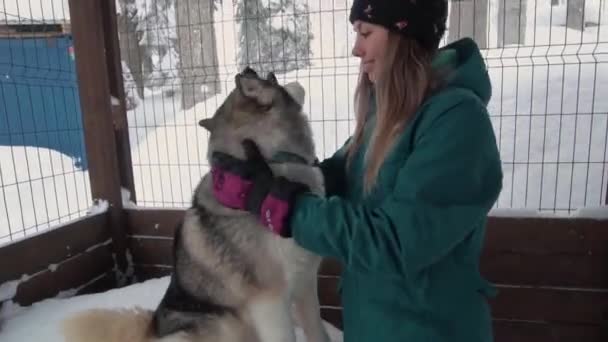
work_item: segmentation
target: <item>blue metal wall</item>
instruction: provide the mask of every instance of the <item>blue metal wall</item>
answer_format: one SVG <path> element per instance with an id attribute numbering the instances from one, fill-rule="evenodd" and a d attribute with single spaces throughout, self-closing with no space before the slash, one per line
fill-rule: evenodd
<path id="1" fill-rule="evenodd" d="M 86 170 L 87 165 L 84 144 L 82 121 L 71 35 L 51 38 L 0 38 L 0 145 L 11 146 L 28 146 L 48 148 L 60 152 L 73 158 L 75 167 Z"/>

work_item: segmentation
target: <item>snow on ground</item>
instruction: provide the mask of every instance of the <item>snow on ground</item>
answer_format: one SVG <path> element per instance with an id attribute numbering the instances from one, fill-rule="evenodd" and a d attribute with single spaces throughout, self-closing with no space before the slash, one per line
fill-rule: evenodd
<path id="1" fill-rule="evenodd" d="M 152 310 L 158 305 L 169 283 L 169 277 L 162 277 L 153 279 L 118 289 L 114 289 L 103 293 L 65 298 L 52 298 L 36 303 L 29 307 L 20 307 L 9 301 L 0 309 L 0 339 L 4 342 L 42 341 L 49 342 L 64 342 L 59 326 L 65 318 L 79 311 L 94 308 L 132 308 L 136 306 Z M 324 321 L 332 342 L 343 341 L 342 332 Z M 305 341 L 301 329 L 297 327 L 297 341 Z"/>
<path id="2" fill-rule="evenodd" d="M 0 22 L 15 21 L 25 23 L 29 21 L 45 21 L 49 22 L 63 20 L 69 20 L 70 16 L 69 9 L 68 0 L 31 0 L 27 1 L 19 0 L 3 0 L 0 4 Z"/>
<path id="3" fill-rule="evenodd" d="M 0 247 L 3 243 L 22 238 L 81 216 L 86 213 L 92 203 L 88 172 L 83 172 L 74 168 L 72 158 L 50 149 L 18 146 L 0 146 L 0 182 L 2 191 L 0 193 Z"/>

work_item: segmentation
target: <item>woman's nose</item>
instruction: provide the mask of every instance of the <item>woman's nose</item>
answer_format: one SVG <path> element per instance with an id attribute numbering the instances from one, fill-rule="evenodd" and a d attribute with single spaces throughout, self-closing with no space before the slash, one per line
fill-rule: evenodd
<path id="1" fill-rule="evenodd" d="M 352 55 L 356 57 L 362 57 L 362 53 L 361 50 L 357 44 L 356 43 L 352 50 Z"/>

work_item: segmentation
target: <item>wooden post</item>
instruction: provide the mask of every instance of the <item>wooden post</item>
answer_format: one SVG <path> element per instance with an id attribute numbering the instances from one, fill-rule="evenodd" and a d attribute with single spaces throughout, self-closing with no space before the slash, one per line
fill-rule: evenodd
<path id="1" fill-rule="evenodd" d="M 104 22 L 109 22 L 107 18 L 109 6 L 107 0 L 69 0 L 70 15 L 72 26 L 80 100 L 82 110 L 86 151 L 89 164 L 89 175 L 93 199 L 101 199 L 109 202 L 109 226 L 118 272 L 125 272 L 127 267 L 126 250 L 127 242 L 125 213 L 123 209 L 121 191 L 120 152 L 123 141 L 118 138 L 122 133 L 116 129 L 111 102 L 111 84 L 116 87 L 117 81 L 114 68 L 114 79 L 110 77 L 110 66 L 116 67 L 115 60 L 107 57 L 114 55 L 117 51 L 112 49 L 113 44 L 108 45 L 112 38 L 107 36 L 108 31 L 104 30 Z M 122 285 L 124 279 L 119 278 L 119 285 Z"/>
<path id="2" fill-rule="evenodd" d="M 122 71 L 116 8 L 116 1 L 102 1 L 102 17 L 104 32 L 110 92 L 112 96 L 119 100 L 119 105 L 113 107 L 113 116 L 118 157 L 121 186 L 130 192 L 132 201 L 136 203 L 136 197 L 132 164 L 129 135 L 128 124 L 126 112 L 126 98 Z"/>

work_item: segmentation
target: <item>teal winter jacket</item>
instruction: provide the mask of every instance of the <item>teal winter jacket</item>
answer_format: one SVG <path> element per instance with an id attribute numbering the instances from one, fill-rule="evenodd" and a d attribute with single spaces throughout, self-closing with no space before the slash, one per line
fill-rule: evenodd
<path id="1" fill-rule="evenodd" d="M 426 100 L 394 144 L 381 167 L 375 186 L 368 194 L 363 192 L 364 154 L 368 143 L 366 139 L 347 170 L 345 160 L 345 146 L 320 164 L 330 192 L 323 197 L 307 194 L 298 196 L 290 223 L 294 239 L 303 247 L 323 256 L 337 259 L 343 266 L 340 289 L 343 308 L 344 337 L 346 342 L 407 341 L 492 342 L 491 317 L 486 297 L 493 294 L 495 288 L 479 274 L 479 263 L 488 212 L 495 203 L 502 188 L 502 167 L 492 124 L 486 108 L 491 96 L 491 84 L 482 56 L 473 40 L 466 38 L 443 47 L 434 61 L 435 67 L 450 71 L 445 77 L 444 87 Z M 374 121 L 372 116 L 365 130 L 371 131 Z"/>

